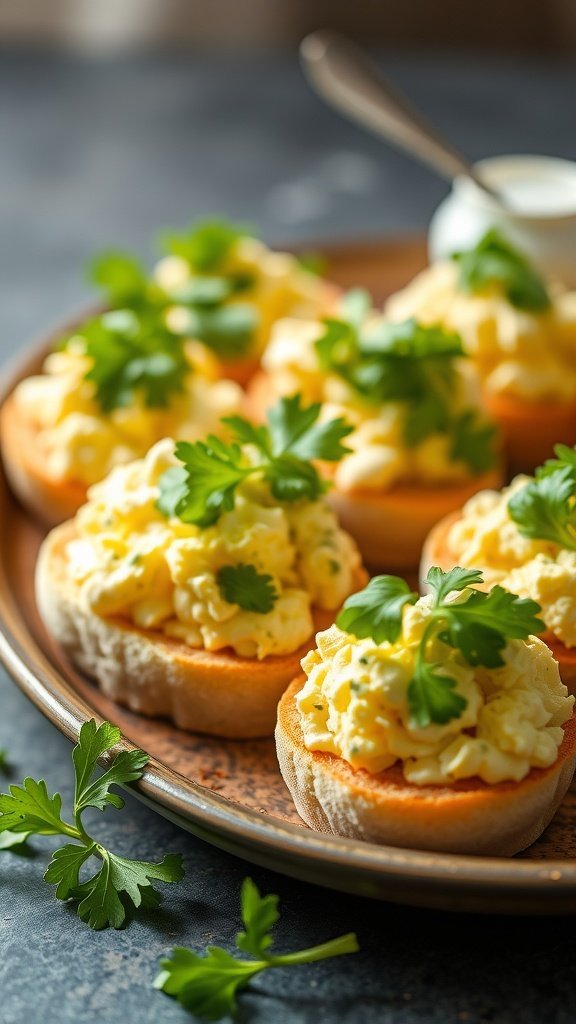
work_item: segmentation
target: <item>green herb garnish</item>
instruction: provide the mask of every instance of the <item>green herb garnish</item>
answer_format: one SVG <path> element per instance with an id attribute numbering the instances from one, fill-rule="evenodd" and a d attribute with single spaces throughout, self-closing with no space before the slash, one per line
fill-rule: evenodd
<path id="1" fill-rule="evenodd" d="M 494 428 L 471 410 L 454 414 L 454 391 L 456 383 L 455 360 L 465 355 L 459 335 L 438 326 L 423 326 L 413 318 L 401 323 L 390 323 L 381 319 L 370 325 L 364 324 L 370 306 L 368 293 L 356 289 L 346 295 L 343 303 L 343 320 L 329 319 L 325 321 L 326 330 L 316 343 L 316 352 L 321 366 L 326 372 L 339 374 L 364 400 L 374 403 L 398 402 L 406 404 L 404 439 L 408 447 L 415 447 L 433 434 L 447 435 L 451 440 L 450 456 L 452 460 L 463 460 L 472 473 L 482 472 L 494 464 Z"/>
<path id="2" fill-rule="evenodd" d="M 537 313 L 545 312 L 550 306 L 551 302 L 544 282 L 539 274 L 524 255 L 507 241 L 496 229 L 490 229 L 473 248 L 453 254 L 452 258 L 457 262 L 459 270 L 458 286 L 463 291 L 474 294 L 481 293 L 493 284 L 501 286 L 508 301 L 516 308 Z"/>
<path id="3" fill-rule="evenodd" d="M 433 596 L 430 613 L 415 657 L 414 672 L 408 688 L 408 698 L 411 720 L 419 727 L 425 727 L 433 723 L 442 724 L 460 716 L 466 706 L 466 700 L 455 691 L 456 680 L 445 672 L 442 663 L 427 661 L 428 651 L 432 643 L 439 640 L 460 653 L 469 665 L 496 668 L 505 664 L 502 653 L 509 639 L 525 639 L 544 630 L 544 624 L 537 616 L 541 608 L 536 602 L 518 597 L 495 585 L 488 593 L 473 589 L 484 581 L 481 572 L 457 567 L 446 573 L 434 566 L 425 580 Z M 401 636 L 403 611 L 405 604 L 414 604 L 418 596 L 398 577 L 383 576 L 373 578 L 364 590 L 348 598 L 336 620 L 338 627 L 360 638 L 371 637 L 377 643 L 394 642 Z M 466 592 L 465 596 L 454 599 L 454 592 Z"/>
<path id="4" fill-rule="evenodd" d="M 266 480 L 274 497 L 279 501 L 316 500 L 325 490 L 327 486 L 309 460 L 338 461 L 347 450 L 341 442 L 353 429 L 341 418 L 319 424 L 320 403 L 302 407 L 300 394 L 282 399 L 268 412 L 268 426 L 255 426 L 242 417 L 228 417 L 221 421 L 229 427 L 234 439 L 230 444 L 210 435 L 205 442 L 177 442 L 174 452 L 183 465 L 169 469 L 160 478 L 158 507 L 165 516 L 177 516 L 184 522 L 207 526 L 215 522 L 223 512 L 233 509 L 237 486 L 248 477 L 259 474 Z M 251 445 L 257 452 L 257 461 L 248 461 L 240 445 Z"/>
<path id="5" fill-rule="evenodd" d="M 101 253 L 90 262 L 88 268 L 89 279 L 103 290 L 108 304 L 113 309 L 126 308 L 139 310 L 151 306 L 158 305 L 161 301 L 161 293 L 154 284 L 149 274 L 137 258 L 130 254 L 117 251 L 106 251 Z"/>
<path id="6" fill-rule="evenodd" d="M 355 935 L 351 933 L 314 947 L 290 954 L 275 954 L 271 952 L 273 940 L 271 932 L 279 917 L 277 896 L 269 895 L 262 897 L 254 883 L 248 877 L 241 887 L 241 913 L 244 930 L 236 935 L 236 945 L 241 954 L 247 954 L 255 959 L 239 959 L 221 947 L 209 946 L 204 956 L 182 947 L 173 949 L 171 958 L 161 961 L 162 970 L 154 982 L 156 988 L 177 999 L 186 1009 L 207 1020 L 218 1020 L 237 1011 L 236 994 L 264 970 L 310 963 L 336 956 L 357 952 L 359 948 Z"/>
<path id="7" fill-rule="evenodd" d="M 246 611 L 264 614 L 272 610 L 278 597 L 271 575 L 258 573 L 254 565 L 242 563 L 224 566 L 216 573 L 216 579 L 223 598 L 231 604 L 236 604 Z"/>
<path id="8" fill-rule="evenodd" d="M 92 364 L 85 377 L 95 384 L 95 397 L 104 412 L 108 412 L 115 408 L 129 405 L 137 392 L 142 394 L 145 404 L 150 408 L 165 408 L 174 394 L 182 392 L 186 375 L 192 370 L 185 356 L 182 341 L 167 330 L 158 319 L 139 315 L 132 310 L 125 309 L 105 313 L 82 326 L 80 332 L 85 344 L 85 351 Z"/>
<path id="9" fill-rule="evenodd" d="M 219 271 L 239 239 L 249 233 L 245 227 L 217 219 L 208 219 L 195 224 L 183 232 L 165 232 L 162 238 L 163 247 L 169 254 L 179 256 L 186 260 L 195 272 L 207 274 Z"/>
<path id="10" fill-rule="evenodd" d="M 125 802 L 111 787 L 140 779 L 148 757 L 140 750 L 115 752 L 102 775 L 94 777 L 100 757 L 115 747 L 120 740 L 120 730 L 106 722 L 98 726 L 92 719 L 81 727 L 78 743 L 72 754 L 75 776 L 75 786 L 72 815 L 73 823 L 65 822 L 61 816 L 62 800 L 59 794 L 49 795 L 45 782 L 26 778 L 21 786 L 11 785 L 8 793 L 0 795 L 0 835 L 9 833 L 14 837 L 61 835 L 73 840 L 55 851 L 44 876 L 45 881 L 56 886 L 57 899 L 74 902 L 79 917 L 95 929 L 111 926 L 118 929 L 125 923 L 127 911 L 142 906 L 148 908 L 157 906 L 161 897 L 151 883 L 152 878 L 167 882 L 179 881 L 184 874 L 180 855 L 166 855 L 160 863 L 131 860 L 116 855 L 87 833 L 81 818 L 88 807 L 104 811 L 108 804 L 120 810 Z M 93 858 L 102 863 L 99 871 L 80 882 L 80 872 Z"/>
<path id="11" fill-rule="evenodd" d="M 517 526 L 520 533 L 529 538 L 550 541 L 568 550 L 576 550 L 576 451 L 563 445 L 556 445 L 555 450 L 557 458 L 548 461 L 536 471 L 536 477 L 510 498 L 508 502 L 508 513 Z"/>

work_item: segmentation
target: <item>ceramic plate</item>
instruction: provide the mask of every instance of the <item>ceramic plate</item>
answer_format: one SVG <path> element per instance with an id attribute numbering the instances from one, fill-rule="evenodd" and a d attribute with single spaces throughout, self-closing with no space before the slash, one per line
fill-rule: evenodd
<path id="1" fill-rule="evenodd" d="M 272 741 L 220 741 L 185 733 L 162 721 L 147 720 L 113 704 L 66 662 L 50 642 L 38 618 L 33 595 L 34 560 L 43 533 L 12 500 L 3 478 L 0 482 L 0 657 L 20 688 L 63 733 L 74 741 L 83 722 L 92 717 L 109 719 L 121 727 L 126 747 L 141 746 L 151 758 L 142 779 L 134 788 L 137 795 L 162 814 L 203 839 L 245 859 L 295 877 L 343 891 L 397 902 L 452 910 L 495 911 L 523 913 L 571 913 L 576 911 L 576 796 L 572 791 L 544 836 L 526 854 L 513 859 L 481 858 L 427 853 L 351 841 L 310 831 L 298 818 L 278 770 Z M 426 261 L 422 241 L 403 240 L 328 248 L 329 275 L 344 285 L 364 284 L 380 299 L 406 282 Z M 67 324 L 34 346 L 10 375 L 4 390 L 6 396 L 21 377 L 37 370 L 50 344 L 71 324 Z"/>

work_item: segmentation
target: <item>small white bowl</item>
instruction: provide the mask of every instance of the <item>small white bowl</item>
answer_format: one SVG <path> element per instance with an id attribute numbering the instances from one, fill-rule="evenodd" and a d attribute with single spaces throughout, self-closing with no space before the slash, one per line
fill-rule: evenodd
<path id="1" fill-rule="evenodd" d="M 576 163 L 562 159 L 543 156 L 500 156 L 479 161 L 476 167 L 486 182 L 501 191 L 508 202 L 509 209 L 502 208 L 468 178 L 456 177 L 452 191 L 436 210 L 430 224 L 428 240 L 431 261 L 449 257 L 455 251 L 473 246 L 489 228 L 497 228 L 511 242 L 524 252 L 547 278 L 560 281 L 568 286 L 576 286 Z"/>

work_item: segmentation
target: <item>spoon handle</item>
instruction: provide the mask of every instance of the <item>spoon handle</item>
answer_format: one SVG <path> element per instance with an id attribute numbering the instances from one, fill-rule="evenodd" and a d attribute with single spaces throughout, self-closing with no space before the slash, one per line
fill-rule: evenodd
<path id="1" fill-rule="evenodd" d="M 333 32 L 319 31 L 307 36 L 301 44 L 300 51 L 303 66 L 311 82 L 319 93 L 342 113 L 417 157 L 445 177 L 452 179 L 457 175 L 464 175 L 472 179 L 482 190 L 501 202 L 500 197 L 479 178 L 475 170 L 461 153 L 445 140 L 387 79 L 373 61 L 355 44 Z"/>

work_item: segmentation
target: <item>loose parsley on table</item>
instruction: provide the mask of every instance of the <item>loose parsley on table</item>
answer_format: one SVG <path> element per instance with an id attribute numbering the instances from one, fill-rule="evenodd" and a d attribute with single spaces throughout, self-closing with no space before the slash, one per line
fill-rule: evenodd
<path id="1" fill-rule="evenodd" d="M 495 463 L 494 428 L 471 409 L 454 413 L 455 360 L 465 355 L 459 335 L 437 325 L 423 326 L 413 318 L 400 323 L 392 323 L 379 319 L 372 323 L 365 321 L 371 305 L 369 294 L 357 288 L 346 295 L 342 302 L 342 319 L 331 318 L 324 321 L 326 329 L 315 344 L 319 365 L 328 373 L 336 373 L 366 401 L 374 403 L 399 402 L 406 405 L 404 440 L 408 447 L 414 447 L 433 434 L 443 434 L 451 439 L 450 459 L 464 461 L 473 473 L 483 472 Z"/>
<path id="2" fill-rule="evenodd" d="M 555 449 L 556 459 L 549 460 L 537 470 L 535 478 L 510 497 L 508 504 L 508 513 L 522 535 L 532 539 L 547 540 L 569 550 L 576 550 L 576 450 L 563 445 L 557 445 Z"/>
<path id="3" fill-rule="evenodd" d="M 177 443 L 174 452 L 183 465 L 168 469 L 160 478 L 158 508 L 167 516 L 177 516 L 184 522 L 207 526 L 215 522 L 222 513 L 233 509 L 237 486 L 250 476 L 261 474 L 268 484 L 273 495 L 278 501 L 315 500 L 326 490 L 326 484 L 309 460 L 338 461 L 347 450 L 341 442 L 353 429 L 343 418 L 318 423 L 321 405 L 302 406 L 300 394 L 287 398 L 282 398 L 268 413 L 268 425 L 256 426 L 238 415 L 222 419 L 231 431 L 233 441 L 228 443 L 210 435 L 206 441 Z M 250 445 L 257 451 L 257 461 L 249 462 L 240 445 Z"/>
<path id="4" fill-rule="evenodd" d="M 182 947 L 174 948 L 171 958 L 161 961 L 162 970 L 154 982 L 156 988 L 175 998 L 188 1010 L 207 1020 L 218 1020 L 237 1011 L 236 994 L 247 986 L 254 977 L 266 969 L 294 966 L 314 962 L 335 956 L 357 952 L 359 948 L 356 936 L 351 933 L 311 948 L 289 954 L 276 954 L 271 951 L 273 941 L 272 930 L 279 918 L 278 897 L 274 895 L 261 896 L 255 884 L 248 877 L 243 884 L 241 892 L 241 913 L 244 930 L 236 935 L 237 950 L 255 959 L 237 958 L 221 947 L 209 946 L 204 956 Z"/>
<path id="5" fill-rule="evenodd" d="M 474 294 L 480 293 L 493 284 L 501 285 L 507 300 L 516 308 L 536 313 L 543 313 L 551 306 L 550 297 L 544 282 L 539 274 L 526 257 L 512 245 L 495 229 L 490 229 L 478 242 L 474 247 L 467 250 L 454 253 L 452 258 L 457 263 L 459 272 L 458 286 L 462 291 Z"/>
<path id="6" fill-rule="evenodd" d="M 45 782 L 26 778 L 21 786 L 11 785 L 8 793 L 0 794 L 0 848 L 3 835 L 9 834 L 11 846 L 31 835 L 46 836 L 62 835 L 74 841 L 55 850 L 44 877 L 45 881 L 56 886 L 57 899 L 74 902 L 79 917 L 95 929 L 123 926 L 128 912 L 140 907 L 154 908 L 162 898 L 152 884 L 152 879 L 167 882 L 179 881 L 183 876 L 181 855 L 167 855 L 158 863 L 130 860 L 113 853 L 87 832 L 82 819 L 88 807 L 104 811 L 108 804 L 120 810 L 124 805 L 122 798 L 112 790 L 113 786 L 126 784 L 140 778 L 148 758 L 141 750 L 117 751 L 111 758 L 104 773 L 94 778 L 99 759 L 117 745 L 120 739 L 120 730 L 105 721 L 98 727 L 93 719 L 82 725 L 78 743 L 72 754 L 75 777 L 72 824 L 61 818 L 62 800 L 59 794 L 50 795 Z M 100 862 L 100 869 L 83 881 L 79 880 L 81 871 L 93 858 Z"/>
<path id="7" fill-rule="evenodd" d="M 429 646 L 435 639 L 459 651 L 469 665 L 497 668 L 505 664 L 502 653 L 509 639 L 525 639 L 544 630 L 544 623 L 537 617 L 541 607 L 532 600 L 522 599 L 496 585 L 488 593 L 473 588 L 484 581 L 481 572 L 457 567 L 446 573 L 434 566 L 429 571 L 426 582 L 433 596 L 430 612 L 415 658 L 414 671 L 408 689 L 408 700 L 411 719 L 418 727 L 425 727 L 433 723 L 442 724 L 460 716 L 466 706 L 466 700 L 455 691 L 456 680 L 444 672 L 443 664 L 427 660 Z M 415 603 L 418 597 L 402 579 L 390 576 L 373 577 L 364 590 L 347 599 L 336 620 L 337 627 L 360 638 L 371 637 L 376 643 L 395 642 L 401 636 L 404 605 Z M 455 592 L 462 593 L 462 598 L 449 597 Z"/>

